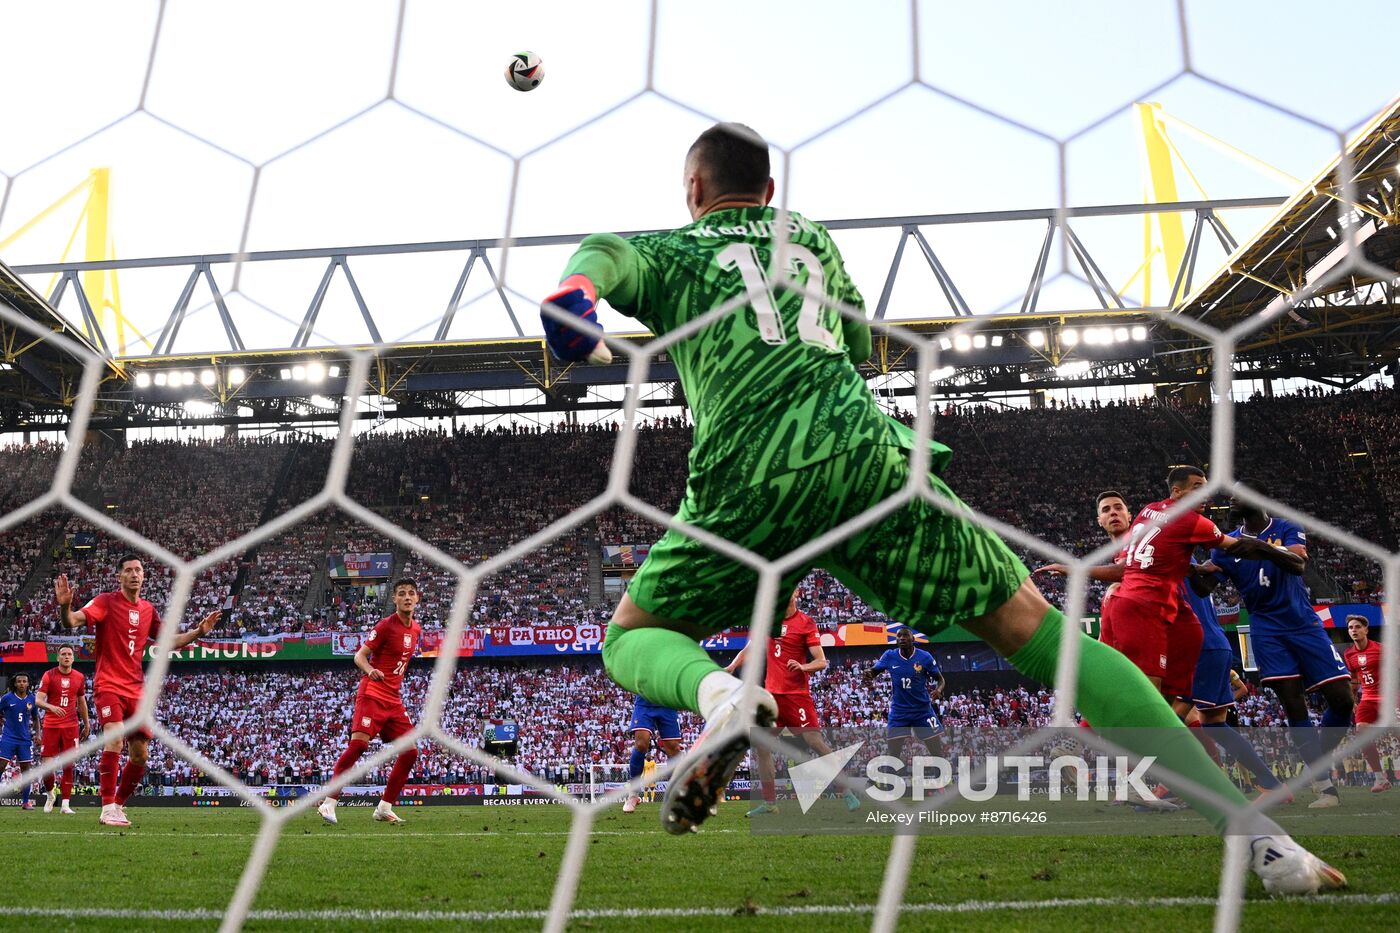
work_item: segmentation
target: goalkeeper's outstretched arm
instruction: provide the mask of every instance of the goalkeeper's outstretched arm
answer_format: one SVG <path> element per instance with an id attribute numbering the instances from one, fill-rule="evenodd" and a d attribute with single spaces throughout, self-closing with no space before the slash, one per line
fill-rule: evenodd
<path id="1" fill-rule="evenodd" d="M 582 275 L 591 282 L 599 299 L 604 299 L 620 311 L 631 316 L 642 317 L 645 309 L 640 305 L 650 296 L 644 295 L 645 261 L 640 252 L 622 237 L 609 233 L 599 233 L 586 237 L 567 263 L 564 274 L 565 279 L 574 275 Z"/>
<path id="2" fill-rule="evenodd" d="M 648 295 L 656 289 L 647 287 L 647 262 L 634 246 L 616 234 L 594 234 L 585 239 L 569 261 L 558 289 L 544 300 L 545 305 L 597 325 L 597 302 L 605 297 L 616 310 L 641 319 Z M 587 360 L 597 363 L 611 362 L 611 353 L 600 337 L 574 327 L 545 313 L 542 307 L 542 321 L 548 346 L 556 358 L 568 362 Z"/>

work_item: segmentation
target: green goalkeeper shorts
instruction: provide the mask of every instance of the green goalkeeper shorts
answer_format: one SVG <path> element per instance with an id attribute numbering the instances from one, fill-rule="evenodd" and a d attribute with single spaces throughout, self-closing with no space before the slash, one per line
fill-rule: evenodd
<path id="1" fill-rule="evenodd" d="M 969 520 L 965 507 L 937 475 L 930 476 L 933 489 L 956 505 L 951 512 L 918 498 L 783 575 L 772 619 L 780 622 L 793 589 L 815 566 L 827 570 L 874 609 L 929 634 L 991 612 L 1010 598 L 1029 572 L 998 536 Z M 689 489 L 676 518 L 769 560 L 781 558 L 901 491 L 910 481 L 910 450 L 889 446 L 869 446 L 849 451 L 806 469 L 785 473 L 748 485 L 733 485 L 712 503 L 697 500 Z M 663 618 L 689 623 L 708 632 L 749 625 L 755 615 L 758 572 L 671 528 L 649 552 L 627 591 L 639 608 Z"/>

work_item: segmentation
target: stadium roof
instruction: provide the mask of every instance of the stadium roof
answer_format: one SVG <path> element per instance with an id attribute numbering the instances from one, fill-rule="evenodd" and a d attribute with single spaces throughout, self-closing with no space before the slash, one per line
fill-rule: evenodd
<path id="1" fill-rule="evenodd" d="M 1275 218 L 1229 256 L 1225 264 L 1184 301 L 1178 312 L 1224 330 L 1272 306 L 1271 322 L 1241 340 L 1238 350 L 1250 359 L 1266 364 L 1313 367 L 1319 375 L 1336 375 L 1342 384 L 1364 378 L 1396 360 L 1400 347 L 1400 318 L 1396 305 L 1396 274 L 1400 269 L 1400 104 L 1398 98 L 1359 132 L 1344 151 L 1280 208 Z M 1302 299 L 1291 309 L 1290 294 Z"/>
<path id="2" fill-rule="evenodd" d="M 1395 302 L 1396 270 L 1400 268 L 1400 228 L 1390 225 L 1400 211 L 1400 104 L 1397 100 L 1370 122 L 1318 176 L 1280 206 L 1274 219 L 1230 253 L 1223 266 L 1173 308 L 1145 309 L 1125 305 L 1071 227 L 1091 218 L 1174 211 L 1196 215 L 1181 278 L 1188 288 L 1206 229 L 1227 240 L 1216 214 L 1224 209 L 1278 205 L 1275 198 L 830 221 L 833 231 L 894 227 L 901 231 L 884 292 L 872 305 L 872 317 L 882 319 L 901 262 L 927 266 L 947 302 L 944 310 L 926 318 L 890 320 L 914 332 L 938 337 L 945 352 L 954 348 L 944 331 L 972 323 L 979 338 L 973 353 L 970 336 L 940 360 L 956 374 L 941 381 L 939 392 L 954 394 L 1120 384 L 1205 382 L 1210 376 L 1210 345 L 1148 313 L 1172 311 L 1222 329 L 1269 308 L 1278 313 L 1237 344 L 1236 369 L 1258 377 L 1306 377 L 1346 387 L 1378 372 L 1400 354 L 1400 321 Z M 324 282 L 291 346 L 246 350 L 231 318 L 228 349 L 174 350 L 187 299 L 172 310 L 153 354 L 115 358 L 96 424 L 115 427 L 183 423 L 275 423 L 326 420 L 312 400 L 343 393 L 347 347 L 309 345 Z M 443 312 L 435 337 L 378 345 L 373 387 L 394 417 L 617 408 L 616 398 L 586 398 L 594 386 L 626 384 L 626 366 L 561 367 L 550 361 L 532 322 L 523 329 L 488 261 L 483 262 L 518 337 L 451 339 L 453 309 Z M 1033 268 L 1008 265 L 1010 275 L 1029 278 L 1024 301 L 993 314 L 971 312 L 921 230 L 932 226 L 1028 222 L 1045 223 L 1045 242 Z M 6 370 L 0 372 L 0 431 L 18 429 L 35 408 L 51 424 L 61 423 L 74 393 L 81 361 L 0 321 Z M 203 273 L 218 298 L 210 265 L 289 258 L 328 261 L 326 280 L 358 257 L 396 251 L 469 250 L 476 256 L 502 245 L 493 240 L 268 253 L 41 265 L 18 269 L 25 274 L 56 273 L 72 286 L 86 318 L 90 315 L 80 287 L 84 273 L 110 268 L 185 266 L 192 280 Z M 95 344 L 11 270 L 0 264 L 0 299 L 44 329 L 62 333 L 88 350 L 111 358 L 104 341 Z M 1093 303 L 1078 310 L 1037 311 L 1047 260 L 1055 243 L 1078 265 L 1059 274 L 1077 280 Z M 877 338 L 870 376 L 909 372 L 916 358 L 896 338 Z M 217 409 L 206 418 L 192 418 L 186 407 L 191 368 L 213 370 L 206 394 Z M 653 361 L 650 377 L 658 386 L 644 405 L 675 405 L 674 368 L 663 355 Z M 494 389 L 538 389 L 544 401 L 513 407 L 463 395 Z M 1092 346 L 1060 339 L 1070 329 L 1101 336 Z M 313 385 L 289 374 L 319 366 L 328 374 Z M 579 236 L 536 237 L 544 246 L 576 242 Z M 379 333 L 357 289 L 356 297 L 370 334 Z M 1307 290 L 1294 308 L 1283 298 Z M 248 374 L 238 385 L 229 378 L 231 371 Z M 893 394 L 913 394 L 912 382 Z M 1348 252 L 1348 233 L 1360 248 Z M 640 343 L 646 334 L 621 335 Z M 134 378 L 144 370 L 156 382 Z"/>

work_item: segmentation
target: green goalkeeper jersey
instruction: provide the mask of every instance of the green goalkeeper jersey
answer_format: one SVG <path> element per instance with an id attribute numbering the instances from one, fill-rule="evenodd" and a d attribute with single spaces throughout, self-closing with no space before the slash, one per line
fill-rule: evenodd
<path id="1" fill-rule="evenodd" d="M 691 492 L 703 500 L 729 489 L 818 463 L 852 449 L 870 445 L 913 447 L 913 432 L 881 411 L 855 364 L 870 356 L 870 325 L 844 316 L 816 295 L 863 310 L 864 304 L 828 232 L 820 225 L 789 211 L 786 220 L 789 239 L 787 268 L 771 269 L 779 212 L 769 206 L 718 210 L 674 231 L 623 238 L 607 233 L 587 237 L 567 265 L 566 274 L 585 274 L 614 309 L 638 320 L 659 336 L 672 331 L 726 303 L 739 302 L 739 307 L 669 348 L 694 417 L 695 429 L 690 461 Z M 934 444 L 935 468 L 947 462 L 948 448 Z"/>

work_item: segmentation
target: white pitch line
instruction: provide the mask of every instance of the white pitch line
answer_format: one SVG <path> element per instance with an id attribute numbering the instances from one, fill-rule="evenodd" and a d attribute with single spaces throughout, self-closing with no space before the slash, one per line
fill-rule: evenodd
<path id="1" fill-rule="evenodd" d="M 286 910 L 262 909 L 250 911 L 246 919 L 260 921 L 350 921 L 359 922 L 398 921 L 479 923 L 545 919 L 547 910 L 466 911 L 325 909 L 321 910 Z M 1215 897 L 1186 897 L 1113 898 L 1107 897 L 996 901 L 931 902 L 902 905 L 901 913 L 962 914 L 1053 909 L 1194 907 L 1214 907 Z M 728 907 L 588 909 L 573 910 L 569 918 L 585 920 L 626 919 L 665 919 L 707 917 L 852 915 L 872 914 L 876 906 L 872 904 L 832 904 L 742 908 Z M 70 919 L 115 919 L 185 921 L 206 921 L 222 919 L 222 911 L 206 909 L 154 909 L 33 907 L 0 905 L 5 915 Z M 1322 896 L 1299 902 L 1341 906 L 1400 904 L 1400 893 Z"/>

